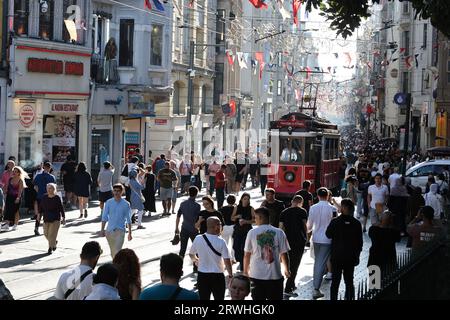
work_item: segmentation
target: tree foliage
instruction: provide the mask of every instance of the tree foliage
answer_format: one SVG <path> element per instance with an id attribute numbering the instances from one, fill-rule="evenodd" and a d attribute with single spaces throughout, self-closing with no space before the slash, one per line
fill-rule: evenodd
<path id="1" fill-rule="evenodd" d="M 331 24 L 331 28 L 337 31 L 337 33 L 345 38 L 351 35 L 355 29 L 359 27 L 363 19 L 370 17 L 369 8 L 372 3 L 380 3 L 380 0 L 304 0 L 307 10 L 310 11 L 314 8 L 320 9 L 321 13 Z M 411 2 L 416 14 L 416 18 L 430 19 L 432 25 L 448 37 L 450 37 L 450 0 L 401 0 Z"/>

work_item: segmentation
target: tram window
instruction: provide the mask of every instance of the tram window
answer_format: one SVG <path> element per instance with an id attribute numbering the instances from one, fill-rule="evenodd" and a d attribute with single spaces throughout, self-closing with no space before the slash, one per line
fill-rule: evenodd
<path id="1" fill-rule="evenodd" d="M 303 161 L 302 150 L 302 142 L 300 139 L 282 138 L 280 140 L 280 161 L 283 162 L 293 162 L 300 163 Z"/>
<path id="2" fill-rule="evenodd" d="M 324 160 L 329 160 L 330 158 L 330 153 L 331 143 L 330 139 L 326 138 L 325 140 L 324 155 Z"/>
<path id="3" fill-rule="evenodd" d="M 315 165 L 317 160 L 316 155 L 317 148 L 313 146 L 316 142 L 316 139 L 314 138 L 306 138 L 305 141 L 305 164 L 313 164 Z"/>

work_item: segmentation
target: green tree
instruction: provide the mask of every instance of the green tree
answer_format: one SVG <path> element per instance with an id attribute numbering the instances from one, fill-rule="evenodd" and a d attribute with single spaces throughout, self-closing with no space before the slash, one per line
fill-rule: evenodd
<path id="1" fill-rule="evenodd" d="M 303 0 L 309 12 L 313 8 L 321 10 L 321 14 L 331 22 L 331 28 L 345 38 L 351 35 L 355 29 L 359 27 L 362 20 L 366 18 L 370 17 L 369 8 L 372 3 L 380 3 L 381 0 Z M 448 23 L 450 16 L 450 0 L 400 0 L 411 2 L 416 14 L 416 18 L 430 19 L 432 25 L 448 37 L 450 37 L 450 23 Z"/>

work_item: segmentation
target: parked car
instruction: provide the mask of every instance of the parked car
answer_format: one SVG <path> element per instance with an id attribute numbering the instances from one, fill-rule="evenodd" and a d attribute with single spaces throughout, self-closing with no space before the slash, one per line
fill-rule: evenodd
<path id="1" fill-rule="evenodd" d="M 431 175 L 435 176 L 436 181 L 437 180 L 437 176 L 445 170 L 450 168 L 450 159 L 442 159 L 440 160 L 429 160 L 418 164 L 412 167 L 406 171 L 406 177 L 411 178 L 411 184 L 414 186 L 421 187 L 423 193 L 425 192 L 426 186 L 428 180 L 428 176 Z"/>

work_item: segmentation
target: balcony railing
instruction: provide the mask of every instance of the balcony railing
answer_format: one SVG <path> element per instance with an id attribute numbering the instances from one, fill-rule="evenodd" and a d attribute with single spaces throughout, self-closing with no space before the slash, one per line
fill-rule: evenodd
<path id="1" fill-rule="evenodd" d="M 117 59 L 112 59 L 108 60 L 97 55 L 93 55 L 91 61 L 91 77 L 96 83 L 105 84 L 116 84 L 120 82 L 119 74 L 117 68 L 118 64 Z"/>

